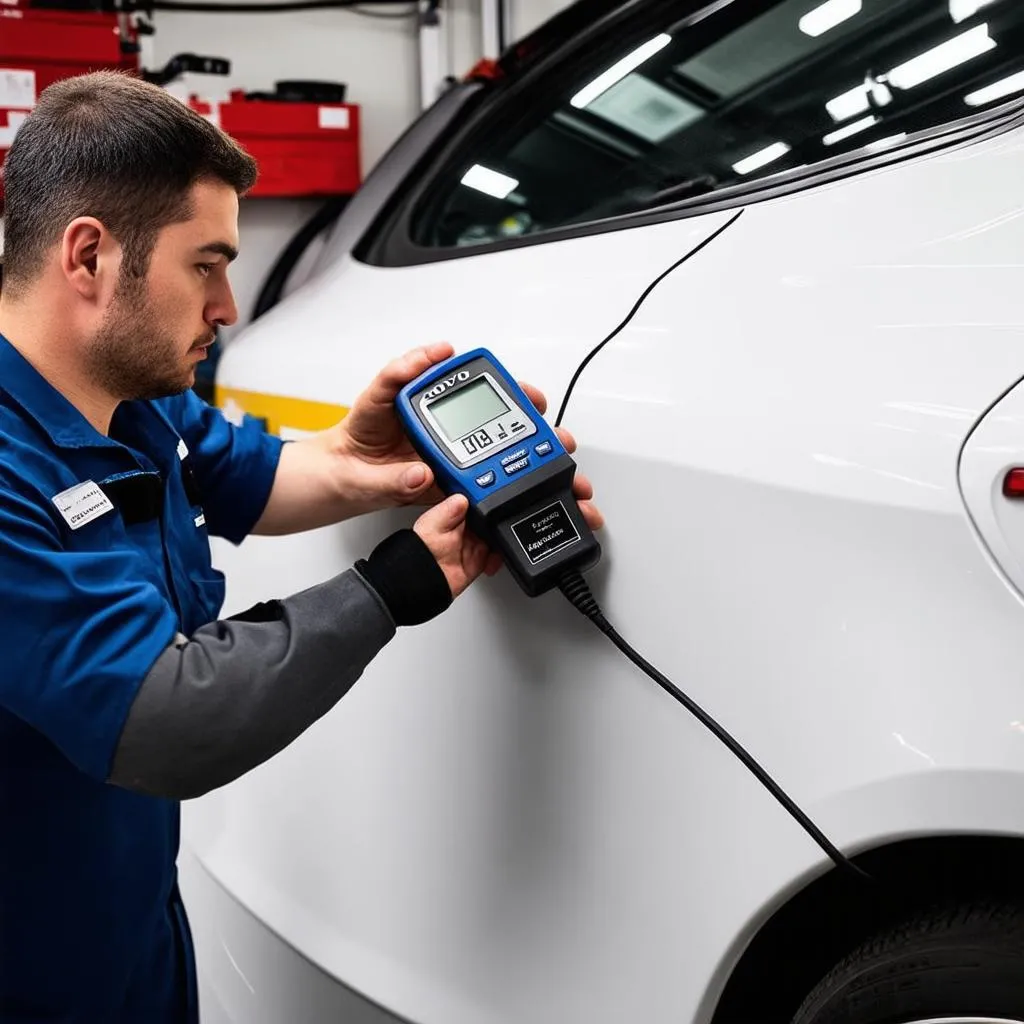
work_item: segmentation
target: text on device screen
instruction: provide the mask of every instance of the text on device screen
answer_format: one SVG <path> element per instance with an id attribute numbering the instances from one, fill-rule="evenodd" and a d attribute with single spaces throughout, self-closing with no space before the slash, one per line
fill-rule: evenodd
<path id="1" fill-rule="evenodd" d="M 460 390 L 431 404 L 430 411 L 449 441 L 455 441 L 505 412 L 509 411 L 508 407 L 495 390 L 483 376 Z"/>
<path id="2" fill-rule="evenodd" d="M 537 428 L 490 373 L 484 372 L 457 388 L 422 403 L 421 411 L 457 464 L 463 467 L 476 463 L 512 443 L 535 433 Z"/>

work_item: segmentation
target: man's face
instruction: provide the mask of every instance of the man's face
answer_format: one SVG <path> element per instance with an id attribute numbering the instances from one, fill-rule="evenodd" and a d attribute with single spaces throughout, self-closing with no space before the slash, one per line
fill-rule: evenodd
<path id="1" fill-rule="evenodd" d="M 197 182 L 190 197 L 193 215 L 189 220 L 166 227 L 158 234 L 145 280 L 122 277 L 99 330 L 87 349 L 90 374 L 113 396 L 121 400 L 157 398 L 182 393 L 195 383 L 195 368 L 215 339 L 214 329 L 217 324 L 229 325 L 237 320 L 237 311 L 227 275 L 228 264 L 237 252 L 238 198 L 231 186 L 218 182 Z"/>

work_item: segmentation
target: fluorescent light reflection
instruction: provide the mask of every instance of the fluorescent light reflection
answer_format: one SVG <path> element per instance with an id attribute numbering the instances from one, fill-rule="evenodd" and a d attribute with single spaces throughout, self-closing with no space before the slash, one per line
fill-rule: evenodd
<path id="1" fill-rule="evenodd" d="M 578 109 L 582 109 L 640 65 L 671 42 L 671 36 L 667 34 L 660 34 L 634 50 L 596 78 L 571 98 L 571 105 Z"/>
<path id="2" fill-rule="evenodd" d="M 746 175 L 780 158 L 790 151 L 790 146 L 782 142 L 777 142 L 734 164 L 733 169 L 737 174 Z"/>
<path id="3" fill-rule="evenodd" d="M 518 180 L 478 164 L 468 170 L 461 180 L 462 184 L 498 199 L 505 199 L 519 184 Z"/>
<path id="4" fill-rule="evenodd" d="M 879 118 L 873 115 L 870 115 L 824 136 L 822 140 L 824 145 L 829 146 L 861 132 L 879 123 Z"/>
<path id="5" fill-rule="evenodd" d="M 979 106 L 1024 90 L 1024 70 L 969 94 L 965 98 L 965 102 L 971 106 Z"/>
<path id="6" fill-rule="evenodd" d="M 897 88 L 906 89 L 912 88 L 995 48 L 996 44 L 989 36 L 987 23 L 975 27 L 920 55 L 892 69 L 888 75 L 888 81 Z"/>
<path id="7" fill-rule="evenodd" d="M 822 35 L 838 25 L 860 13 L 862 9 L 862 0 L 826 0 L 828 1 L 815 8 L 799 19 L 798 26 L 801 32 L 813 37 L 817 37 Z"/>

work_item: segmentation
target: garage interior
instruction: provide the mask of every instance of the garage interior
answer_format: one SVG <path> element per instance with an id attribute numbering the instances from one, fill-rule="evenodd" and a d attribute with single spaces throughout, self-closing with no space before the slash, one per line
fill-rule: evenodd
<path id="1" fill-rule="evenodd" d="M 576 386 L 584 426 L 647 415 L 654 428 L 597 448 L 596 502 L 627 510 L 659 470 L 634 538 L 610 530 L 594 591 L 617 612 L 633 612 L 631 665 L 531 602 L 507 639 L 513 588 L 499 581 L 463 627 L 439 634 L 451 649 L 478 631 L 488 639 L 471 657 L 501 663 L 480 698 L 445 662 L 444 646 L 408 647 L 372 698 L 357 690 L 339 734 L 367 757 L 367 781 L 331 777 L 334 738 L 316 729 L 271 772 L 185 812 L 182 886 L 194 915 L 203 1024 L 656 1024 L 631 1005 L 685 1007 L 678 1024 L 1023 1024 L 1024 916 L 1021 720 L 1008 695 L 1024 569 L 1024 524 L 998 503 L 1024 499 L 1024 454 L 1016 456 L 1024 326 L 1014 306 L 1024 208 L 1011 187 L 1024 144 L 1024 0 L 90 0 L 0 0 L 0 164 L 47 84 L 103 67 L 143 76 L 239 141 L 260 165 L 257 187 L 239 200 L 239 251 L 229 273 L 238 311 L 195 370 L 194 391 L 232 423 L 296 442 L 343 421 L 359 397 L 350 381 L 398 354 L 393 333 L 453 327 L 455 351 L 496 339 L 544 373 L 550 426 L 560 428 Z M 372 529 L 346 523 L 343 540 L 313 528 L 272 548 L 259 536 L 238 555 L 215 536 L 214 561 L 253 603 L 276 599 L 263 585 L 298 593 L 325 566 L 371 547 Z M 595 77 L 572 66 L 538 72 L 516 44 L 567 10 L 590 7 L 595 21 L 627 8 L 665 23 L 660 33 L 627 23 L 628 50 Z M 425 184 L 394 168 L 333 266 L 321 258 L 370 175 L 437 109 L 476 82 L 482 95 L 452 109 L 451 149 L 424 150 Z M 663 538 L 664 519 L 686 539 L 661 545 L 667 567 L 685 550 L 703 587 L 646 575 L 627 600 L 606 584 L 638 533 Z M 700 907 L 701 871 L 735 901 L 711 952 L 698 950 L 711 921 L 675 921 L 659 895 L 676 878 Z M 480 492 L 561 449 L 548 434 L 471 473 Z M 410 385 L 403 423 L 481 370 L 454 357 L 444 376 Z M 500 414 L 446 433 L 421 411 L 426 442 L 479 454 Z M 952 677 L 972 657 L 998 678 L 976 701 L 953 685 L 930 694 L 949 645 Z M 960 587 L 999 623 L 990 653 L 979 627 L 957 648 Z M 443 717 L 420 693 L 404 706 L 393 689 L 436 656 Z M 317 920 L 316 895 L 332 887 L 325 849 L 348 851 L 373 880 L 342 878 Z M 849 613 L 839 593 L 863 554 L 864 574 L 899 596 L 888 613 L 868 585 Z M 587 678 L 547 670 L 555 622 Z M 729 532 L 722 576 L 690 524 Z M 746 564 L 778 580 L 779 605 L 744 591 Z M 609 638 L 616 631 L 564 577 L 557 585 Z M 691 424 L 699 424 L 691 464 L 664 454 Z M 805 527 L 787 497 L 806 491 L 814 498 L 804 564 Z M 709 476 L 707 508 L 690 519 L 690 484 Z M 510 112 L 500 94 L 523 69 L 525 102 Z M 682 948 L 694 956 L 677 985 L 664 966 Z M 548 517 L 537 520 L 534 545 L 559 550 Z M 877 845 L 839 839 L 847 825 L 885 836 Z M 478 102 L 501 116 L 461 135 Z M 688 336 L 690 306 L 701 309 L 704 350 Z M 678 762 L 666 718 L 690 728 Z M 333 342 L 332 313 L 363 333 Z M 511 367 L 495 411 L 516 406 Z M 651 679 L 677 699 L 649 709 Z M 604 797 L 636 829 L 602 820 Z M 633 674 L 630 705 L 608 680 Z M 289 346 L 311 321 L 298 370 Z M 894 793 L 872 804 L 893 761 Z M 802 589 L 799 623 L 782 606 Z M 352 822 L 332 818 L 335 789 Z M 819 775 L 837 790 L 812 802 Z M 409 755 L 408 785 L 390 762 Z M 832 328 L 850 347 L 832 357 Z M 602 681 L 593 705 L 582 684 Z M 400 812 L 383 808 L 392 785 Z M 837 551 L 846 577 L 825 563 Z M 836 722 L 852 706 L 864 720 Z M 760 516 L 767 543 L 748 528 Z"/>
<path id="2" fill-rule="evenodd" d="M 143 32 L 130 36 L 139 49 L 122 66 L 150 73 L 158 81 L 173 75 L 164 88 L 184 101 L 194 98 L 204 114 L 241 93 L 253 99 L 303 98 L 303 93 L 288 93 L 289 82 L 305 83 L 311 107 L 298 114 L 285 107 L 272 127 L 260 129 L 279 160 L 298 131 L 314 144 L 313 157 L 300 150 L 298 157 L 316 160 L 315 146 L 338 141 L 328 133 L 344 134 L 352 150 L 343 149 L 335 169 L 277 173 L 272 184 L 266 181 L 240 210 L 242 248 L 232 276 L 240 313 L 239 322 L 220 333 L 224 346 L 249 323 L 271 271 L 289 243 L 329 200 L 351 196 L 349 181 L 361 182 L 389 147 L 452 81 L 470 72 L 480 59 L 497 57 L 502 47 L 538 26 L 564 6 L 549 0 L 455 0 L 444 5 L 412 2 L 322 5 L 322 9 L 304 9 L 302 4 L 256 0 L 267 14 L 214 1 L 194 9 L 139 5 Z M 102 67 L 119 66 L 121 58 L 111 40 L 120 26 L 116 14 L 96 14 L 104 5 L 81 0 L 39 4 L 19 0 L 4 7 L 7 30 L 0 38 L 0 73 L 5 75 L 0 93 L 0 159 L 12 139 L 21 114 L 28 108 L 23 72 L 37 69 L 40 83 Z M 316 119 L 316 99 L 336 100 L 339 94 L 357 113 L 359 124 L 345 129 L 344 111 L 323 126 Z M 322 236 L 316 235 L 275 295 L 287 294 L 315 259 Z M 259 114 L 241 110 L 241 135 Z M 207 57 L 212 74 L 193 70 Z"/>

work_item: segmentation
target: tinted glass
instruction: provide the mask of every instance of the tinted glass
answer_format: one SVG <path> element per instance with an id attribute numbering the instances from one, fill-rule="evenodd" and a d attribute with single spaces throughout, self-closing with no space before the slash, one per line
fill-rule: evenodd
<path id="1" fill-rule="evenodd" d="M 414 241 L 423 246 L 450 247 L 491 242 L 656 207 L 823 160 L 855 149 L 884 150 L 913 132 L 951 121 L 1024 92 L 1024 2 L 1017 0 L 786 0 L 766 5 L 737 1 L 687 28 L 653 26 L 641 43 L 634 39 L 598 65 L 563 68 L 562 83 L 511 130 L 496 124 L 492 136 L 441 175 L 414 216 Z"/>

